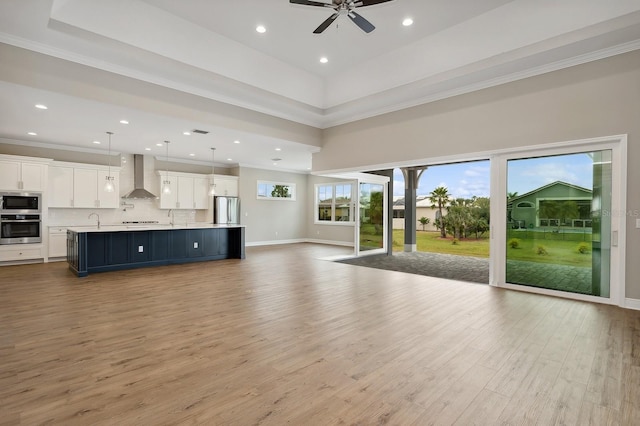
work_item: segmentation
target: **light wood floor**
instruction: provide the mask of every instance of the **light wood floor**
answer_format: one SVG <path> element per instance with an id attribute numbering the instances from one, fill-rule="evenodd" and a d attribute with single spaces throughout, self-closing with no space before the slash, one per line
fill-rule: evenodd
<path id="1" fill-rule="evenodd" d="M 345 248 L 302 244 L 248 249 L 246 259 L 95 274 L 83 279 L 74 278 L 63 263 L 0 267 L 0 424 L 123 425 L 202 424 L 213 425 L 305 425 L 370 424 L 423 425 L 513 424 L 640 425 L 640 312 L 471 284 L 329 262 L 317 258 L 347 252 Z"/>

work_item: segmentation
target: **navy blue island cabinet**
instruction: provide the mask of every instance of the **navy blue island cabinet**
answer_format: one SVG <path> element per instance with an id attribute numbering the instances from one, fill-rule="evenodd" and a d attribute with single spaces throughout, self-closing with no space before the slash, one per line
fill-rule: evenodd
<path id="1" fill-rule="evenodd" d="M 244 226 L 209 225 L 191 226 L 185 228 L 154 226 L 148 227 L 105 226 L 100 229 L 94 228 L 69 228 L 67 232 L 67 261 L 70 269 L 79 277 L 84 277 L 91 273 L 181 263 L 218 260 L 231 258 L 245 259 Z"/>

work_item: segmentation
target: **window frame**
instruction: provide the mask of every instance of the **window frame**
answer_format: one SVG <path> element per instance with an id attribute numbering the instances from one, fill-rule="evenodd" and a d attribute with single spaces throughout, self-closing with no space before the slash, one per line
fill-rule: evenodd
<path id="1" fill-rule="evenodd" d="M 281 182 L 261 180 L 257 180 L 256 189 L 256 200 L 266 200 L 289 201 L 296 201 L 297 194 L 296 189 L 296 184 L 289 182 Z M 260 185 L 265 185 L 273 187 L 278 186 L 276 185 L 289 187 L 291 196 L 289 197 L 275 197 L 271 195 L 272 189 L 271 191 L 267 190 L 267 196 L 260 196 Z"/>
<path id="2" fill-rule="evenodd" d="M 355 226 L 355 217 L 357 213 L 355 201 L 357 186 L 357 181 L 346 181 L 341 182 L 319 183 L 314 185 L 314 224 L 319 225 L 324 225 Z M 341 201 L 336 201 L 336 186 L 350 185 L 349 214 L 350 221 L 340 221 L 336 220 L 336 207 L 345 203 Z M 331 187 L 331 203 L 320 203 L 319 196 L 321 187 Z M 330 207 L 331 211 L 330 215 L 332 220 L 319 220 L 319 211 L 322 206 Z"/>

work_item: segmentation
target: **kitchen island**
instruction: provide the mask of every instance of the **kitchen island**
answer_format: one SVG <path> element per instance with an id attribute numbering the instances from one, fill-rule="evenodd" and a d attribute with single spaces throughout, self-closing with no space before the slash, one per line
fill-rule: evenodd
<path id="1" fill-rule="evenodd" d="M 90 227 L 75 227 L 67 229 L 67 261 L 70 269 L 79 277 L 84 277 L 90 273 L 192 262 L 209 261 L 233 258 L 245 259 L 244 226 L 237 225 L 192 224 L 182 225 L 163 225 L 123 226 L 125 225 Z"/>

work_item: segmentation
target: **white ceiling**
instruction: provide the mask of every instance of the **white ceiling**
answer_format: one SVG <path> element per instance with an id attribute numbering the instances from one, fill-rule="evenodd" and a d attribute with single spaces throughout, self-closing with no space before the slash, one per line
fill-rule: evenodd
<path id="1" fill-rule="evenodd" d="M 640 48 L 640 0 L 399 0 L 357 9 L 360 14 L 377 26 L 375 31 L 366 35 L 343 15 L 320 36 L 311 32 L 331 14 L 331 9 L 290 4 L 288 0 L 18 0 L 0 1 L 0 42 L 63 59 L 318 128 L 325 128 Z M 180 143 L 171 146 L 172 160 L 211 162 L 210 146 L 216 146 L 216 162 L 306 172 L 311 166 L 311 154 L 319 149 L 302 141 L 266 137 L 259 133 L 163 115 L 61 93 L 56 87 L 36 88 L 0 80 L 0 137 L 50 146 L 104 149 L 90 143 L 114 130 L 113 149 L 122 152 L 164 154 L 164 147 L 154 146 L 167 138 Z M 209 130 L 212 134 L 183 136 L 182 131 L 197 128 Z M 49 103 L 47 112 L 33 109 L 35 102 Z M 409 28 L 401 25 L 407 16 L 415 21 Z M 255 32 L 256 25 L 265 25 L 265 34 Z M 116 123 L 124 117 L 131 122 L 127 127 Z M 322 55 L 330 60 L 324 65 L 318 61 Z M 38 131 L 38 137 L 26 136 L 28 131 Z M 272 158 L 283 158 L 274 167 Z"/>

